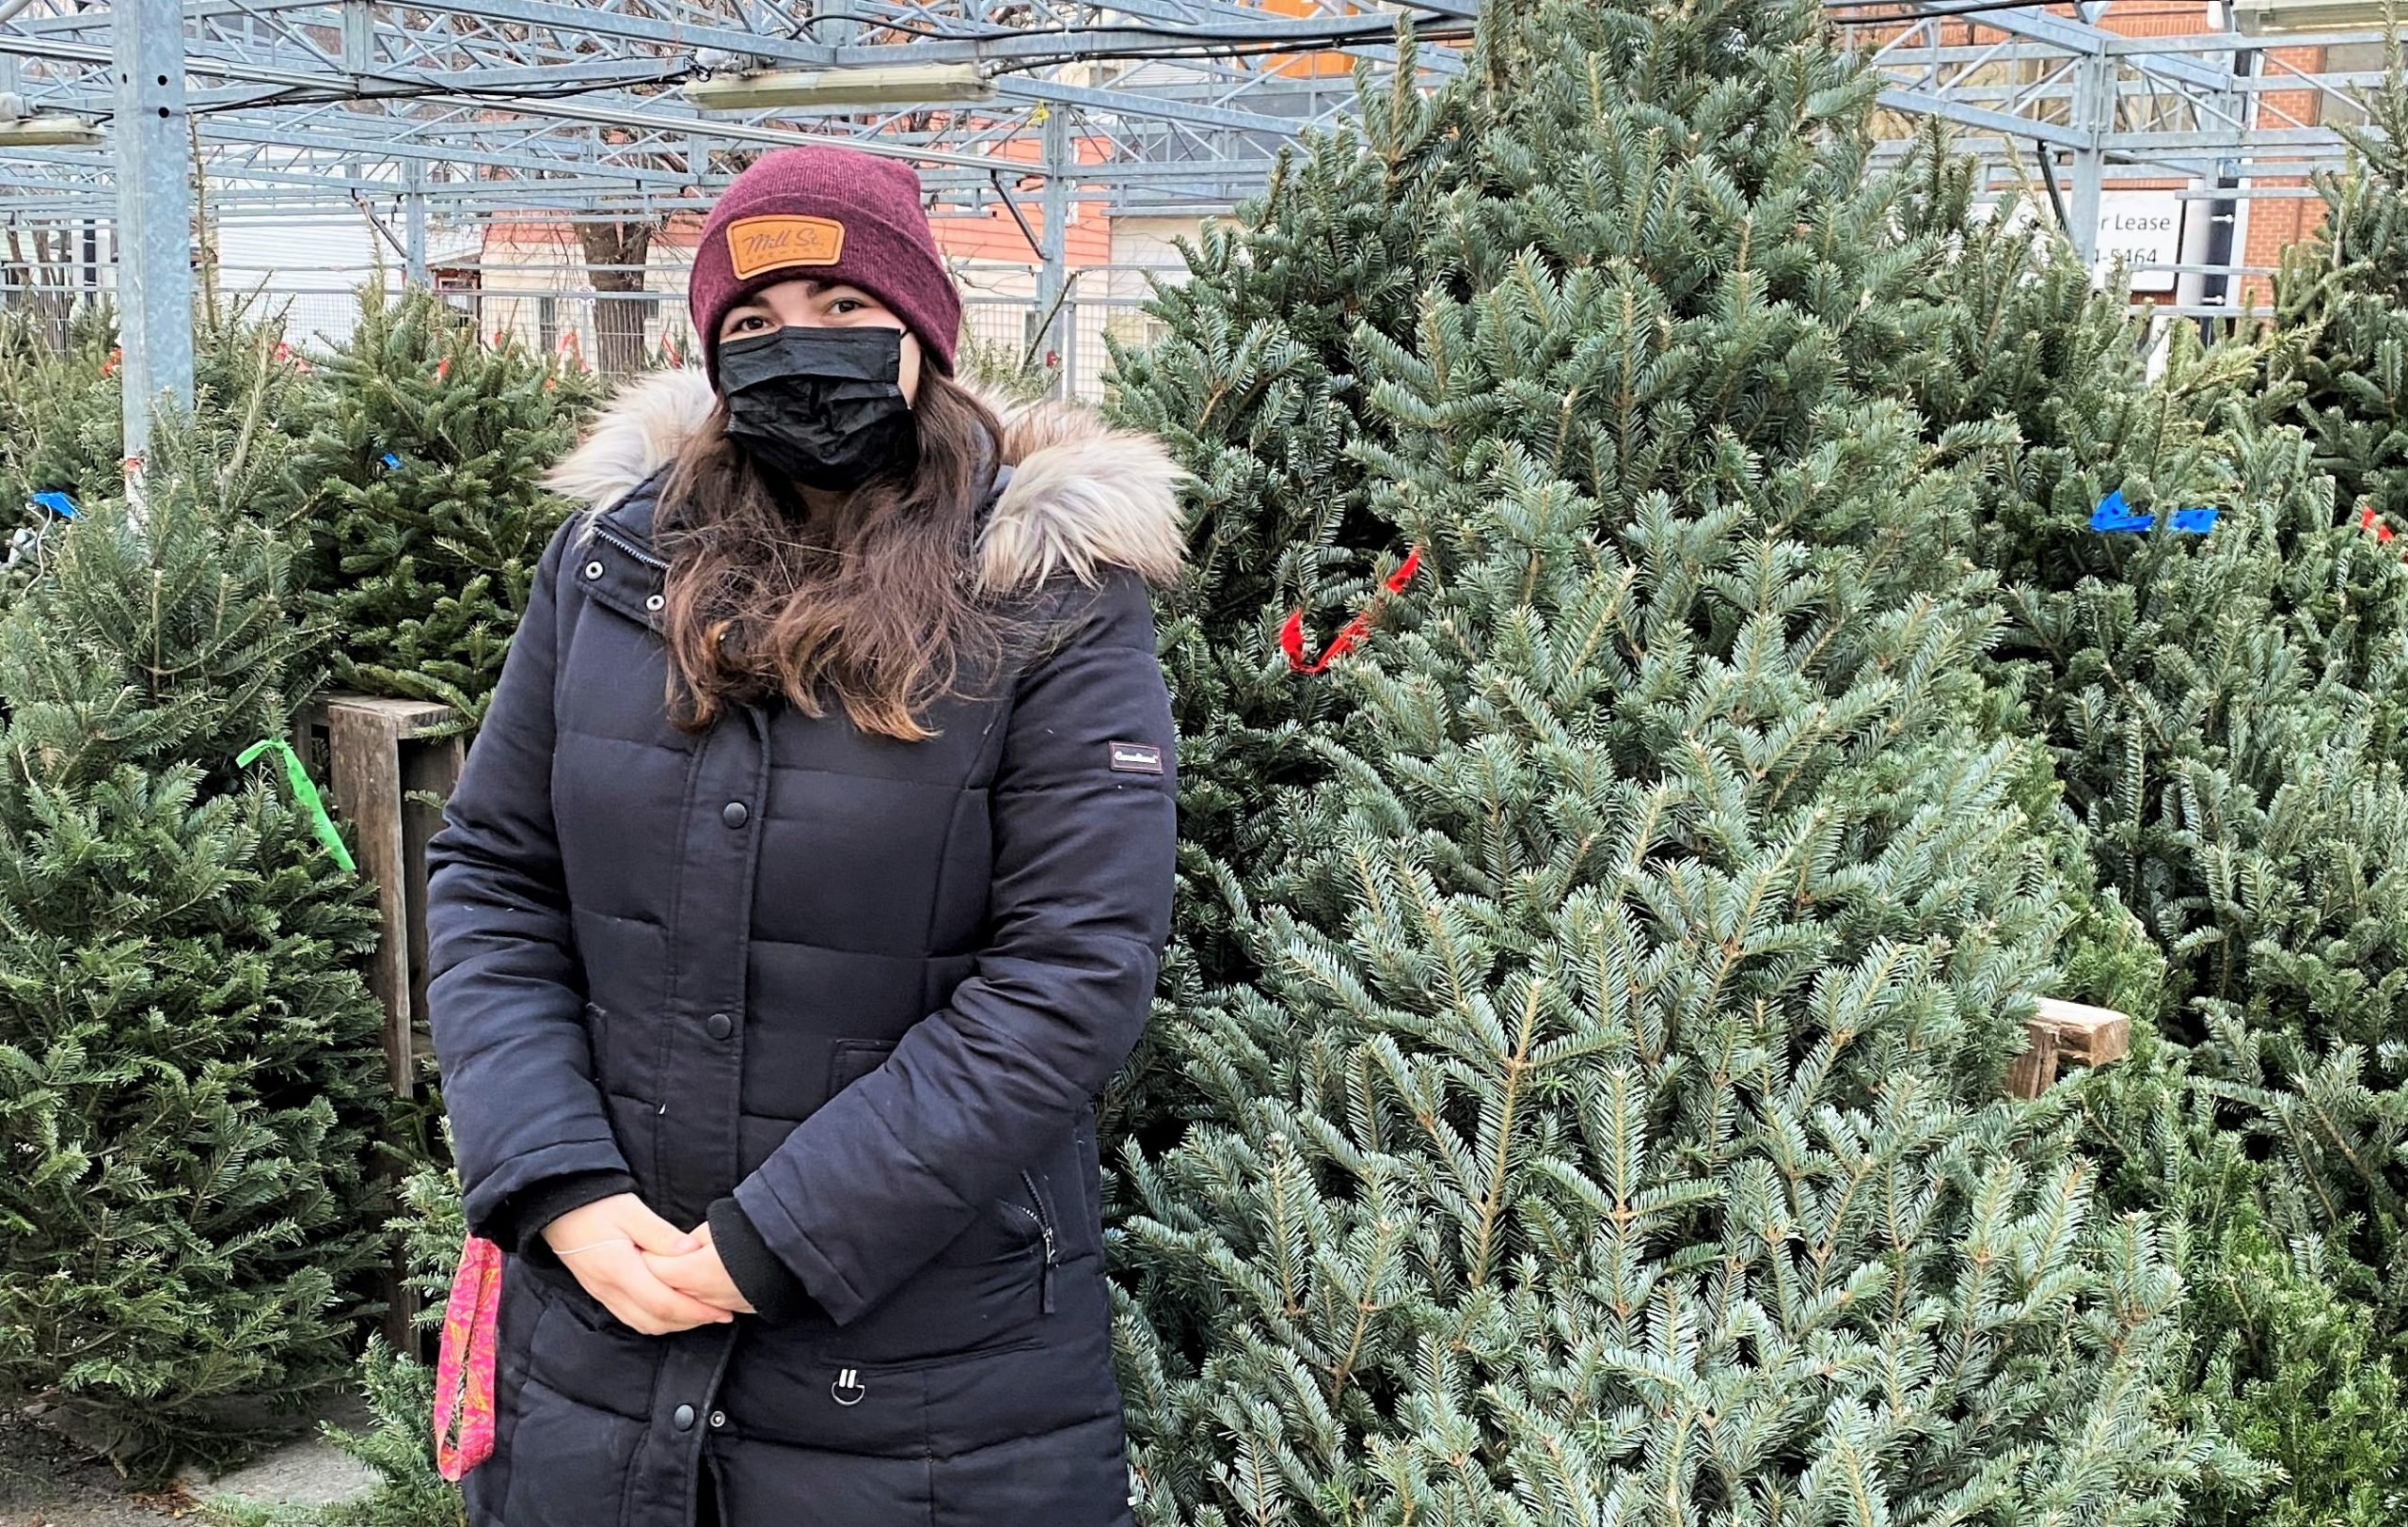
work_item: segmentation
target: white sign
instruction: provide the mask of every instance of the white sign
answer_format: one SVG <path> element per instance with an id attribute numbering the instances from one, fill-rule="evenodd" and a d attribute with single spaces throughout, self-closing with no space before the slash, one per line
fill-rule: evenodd
<path id="1" fill-rule="evenodd" d="M 2133 191 L 2102 191 L 2094 274 L 2103 279 L 2119 261 L 2126 266 L 2131 290 L 2137 292 L 2170 292 L 2177 283 L 2176 272 L 2144 267 L 2179 263 L 2185 202 L 2178 192 L 2167 190 Z"/>

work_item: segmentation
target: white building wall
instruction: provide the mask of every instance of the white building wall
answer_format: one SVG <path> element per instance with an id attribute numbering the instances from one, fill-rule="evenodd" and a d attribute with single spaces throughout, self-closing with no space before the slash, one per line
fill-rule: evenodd
<path id="1" fill-rule="evenodd" d="M 217 262 L 216 280 L 222 297 L 231 299 L 255 294 L 261 302 L 286 310 L 288 329 L 295 343 L 327 344 L 348 337 L 356 321 L 357 288 L 381 275 L 388 285 L 399 286 L 402 256 L 372 230 L 364 215 L 344 218 L 248 218 L 220 215 L 213 225 Z"/>

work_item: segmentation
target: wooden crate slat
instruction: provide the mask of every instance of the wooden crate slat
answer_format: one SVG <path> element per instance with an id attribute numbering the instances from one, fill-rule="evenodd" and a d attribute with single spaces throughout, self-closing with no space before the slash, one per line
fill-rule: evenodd
<path id="1" fill-rule="evenodd" d="M 411 1017 L 414 1055 L 432 1056 L 427 989 L 429 970 L 427 926 L 428 886 L 427 846 L 442 824 L 441 807 L 428 803 L 447 801 L 459 779 L 466 755 L 463 738 L 453 735 L 429 740 L 406 740 L 401 750 L 401 783 L 408 1007 Z"/>
<path id="2" fill-rule="evenodd" d="M 2027 1100 L 2038 1098 L 2056 1079 L 2059 1058 L 2056 1031 L 2052 1026 L 2036 1021 L 2027 1025 L 2028 1048 L 2011 1062 L 2007 1077 L 2007 1090 L 2011 1096 Z"/>
<path id="3" fill-rule="evenodd" d="M 322 696 L 316 711 L 325 717 L 339 709 L 357 715 L 371 715 L 383 719 L 397 738 L 411 739 L 449 726 L 455 719 L 455 712 L 449 707 L 436 702 L 336 692 Z"/>
<path id="4" fill-rule="evenodd" d="M 2026 1026 L 2028 1048 L 2010 1066 L 2006 1086 L 2011 1096 L 2035 1099 L 2056 1080 L 2062 1063 L 2069 1061 L 2095 1067 L 2126 1058 L 2130 1054 L 2131 1018 L 2115 1010 L 2043 997 Z"/>
<path id="5" fill-rule="evenodd" d="M 2127 1058 L 2131 1047 L 2131 1018 L 2122 1012 L 2044 997 L 2039 1003 L 2035 1021 L 2049 1023 L 2057 1032 L 2061 1053 L 2093 1067 Z"/>
<path id="6" fill-rule="evenodd" d="M 331 756 L 330 784 L 339 811 L 351 823 L 359 870 L 375 890 L 382 936 L 370 966 L 371 986 L 385 1014 L 385 1047 L 394 1090 L 404 1097 L 411 1092 L 416 1071 L 406 933 L 398 939 L 391 934 L 406 930 L 406 846 L 404 832 L 398 728 L 394 716 L 376 708 L 336 702 L 326 708 Z"/>

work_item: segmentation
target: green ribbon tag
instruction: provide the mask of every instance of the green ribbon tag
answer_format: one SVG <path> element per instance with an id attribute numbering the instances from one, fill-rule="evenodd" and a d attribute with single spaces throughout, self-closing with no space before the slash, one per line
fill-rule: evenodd
<path id="1" fill-rule="evenodd" d="M 282 740 L 267 739 L 252 745 L 238 756 L 237 767 L 247 768 L 265 752 L 273 750 L 281 756 L 285 774 L 296 802 L 310 818 L 314 835 L 347 873 L 356 873 L 356 867 L 314 784 L 292 746 Z"/>

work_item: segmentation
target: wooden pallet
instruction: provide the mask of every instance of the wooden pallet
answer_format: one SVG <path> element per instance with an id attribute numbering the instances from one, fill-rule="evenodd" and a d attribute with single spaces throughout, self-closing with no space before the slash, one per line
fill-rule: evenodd
<path id="1" fill-rule="evenodd" d="M 417 1097 L 422 1059 L 433 1055 L 427 1013 L 426 844 L 440 825 L 440 810 L 418 796 L 446 800 L 459 776 L 466 753 L 463 738 L 443 732 L 455 719 L 450 708 L 431 703 L 338 693 L 323 697 L 305 722 L 304 756 L 323 758 L 330 806 L 350 830 L 360 875 L 376 888 L 380 937 L 370 973 L 371 987 L 384 1014 L 383 1038 L 391 1087 L 404 1100 Z M 395 1264 L 379 1280 L 387 1305 L 386 1336 L 401 1351 L 416 1351 L 420 1335 L 414 1328 L 419 1303 Z"/>
<path id="2" fill-rule="evenodd" d="M 2067 1061 L 2095 1066 L 2124 1058 L 2130 1052 L 2130 1017 L 2115 1010 L 2044 998 L 2027 1024 L 2028 1049 L 2010 1065 L 2006 1088 L 2012 1096 L 2034 1100 L 2056 1081 L 2061 1064 Z"/>

